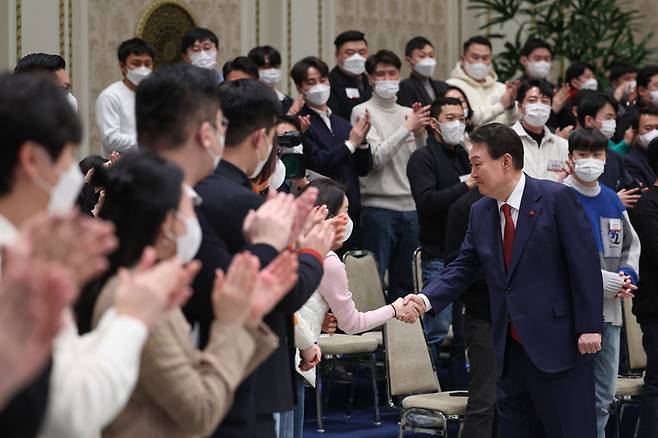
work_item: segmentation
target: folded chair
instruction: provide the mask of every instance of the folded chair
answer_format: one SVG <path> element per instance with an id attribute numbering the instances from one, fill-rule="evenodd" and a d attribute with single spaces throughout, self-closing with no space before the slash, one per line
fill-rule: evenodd
<path id="1" fill-rule="evenodd" d="M 465 412 L 469 393 L 462 391 L 441 392 L 420 322 L 408 324 L 392 319 L 384 327 L 384 339 L 390 398 L 389 403 L 394 406 L 392 396 L 402 398 L 401 409 L 402 410 L 399 437 L 403 438 L 407 431 L 448 437 L 448 422 L 455 421 L 461 423 Z"/>

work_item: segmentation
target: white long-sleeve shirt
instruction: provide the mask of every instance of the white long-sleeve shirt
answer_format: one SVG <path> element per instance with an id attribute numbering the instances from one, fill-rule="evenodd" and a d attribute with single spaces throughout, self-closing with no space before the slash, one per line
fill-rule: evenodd
<path id="1" fill-rule="evenodd" d="M 103 154 L 108 157 L 113 151 L 124 153 L 132 149 L 137 147 L 136 132 L 135 101 L 135 92 L 128 88 L 123 81 L 119 81 L 110 85 L 101 92 L 96 101 L 96 121 L 102 145 Z"/>
<path id="2" fill-rule="evenodd" d="M 118 314 L 113 308 L 107 312 L 97 329 L 83 336 L 79 336 L 70 308 L 61 315 L 64 320 L 63 328 L 53 342 L 53 366 L 51 372 L 49 394 L 46 416 L 39 435 L 45 438 L 87 438 L 96 436 L 117 415 L 127 402 L 137 382 L 141 352 L 148 335 L 147 327 L 138 319 Z M 14 244 L 20 237 L 18 230 L 10 221 L 0 214 L 0 246 Z"/>

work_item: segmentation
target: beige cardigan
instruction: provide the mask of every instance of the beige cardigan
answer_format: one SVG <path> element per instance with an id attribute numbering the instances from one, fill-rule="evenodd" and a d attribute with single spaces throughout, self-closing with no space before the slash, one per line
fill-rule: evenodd
<path id="1" fill-rule="evenodd" d="M 103 437 L 173 437 L 177 438 L 206 436 L 212 433 L 231 406 L 234 393 L 240 383 L 247 376 L 275 350 L 279 339 L 263 324 L 256 330 L 214 322 L 211 327 L 209 343 L 203 351 L 197 350 L 193 344 L 189 325 L 179 308 L 161 317 L 152 329 L 142 352 L 138 383 L 126 407 L 103 432 Z M 94 314 L 94 326 L 98 323 L 105 311 L 111 307 L 116 289 L 116 279 L 111 279 L 103 290 L 96 304 Z"/>

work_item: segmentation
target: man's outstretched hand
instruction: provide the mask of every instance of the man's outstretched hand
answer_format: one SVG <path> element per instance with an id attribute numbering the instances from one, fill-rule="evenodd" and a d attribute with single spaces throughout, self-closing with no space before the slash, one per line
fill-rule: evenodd
<path id="1" fill-rule="evenodd" d="M 425 303 L 423 299 L 419 296 L 415 294 L 408 294 L 404 299 L 403 304 L 406 305 L 411 304 L 416 312 L 411 312 L 406 314 L 401 320 L 408 323 L 414 323 L 419 315 L 423 315 L 426 311 Z"/>

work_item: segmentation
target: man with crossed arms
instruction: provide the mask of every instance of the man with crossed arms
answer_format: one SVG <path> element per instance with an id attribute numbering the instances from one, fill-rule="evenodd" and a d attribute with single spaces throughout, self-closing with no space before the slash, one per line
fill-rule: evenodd
<path id="1" fill-rule="evenodd" d="M 501 436 L 507 438 L 534 438 L 544 436 L 555 438 L 596 438 L 594 382 L 592 354 L 600 350 L 603 325 L 602 280 L 599 260 L 589 223 L 573 191 L 558 183 L 530 178 L 523 173 L 523 144 L 512 128 L 495 123 L 480 127 L 471 136 L 473 147 L 469 155 L 473 176 L 484 198 L 472 206 L 468 231 L 457 258 L 418 295 L 408 295 L 404 301 L 414 301 L 419 314 L 431 309 L 437 313 L 456 299 L 482 271 L 489 287 L 497 376 L 497 408 L 499 412 Z"/>

